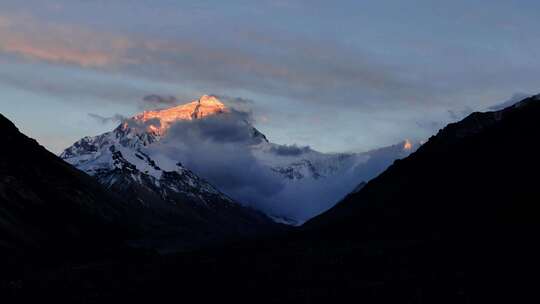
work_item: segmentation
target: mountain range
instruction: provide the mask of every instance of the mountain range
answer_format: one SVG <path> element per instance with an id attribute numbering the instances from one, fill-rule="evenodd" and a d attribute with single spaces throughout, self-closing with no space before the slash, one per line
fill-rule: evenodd
<path id="1" fill-rule="evenodd" d="M 335 206 L 297 228 L 289 228 L 270 235 L 218 244 L 212 246 L 158 255 L 117 248 L 107 254 L 90 251 L 92 257 L 65 264 L 51 263 L 38 269 L 26 266 L 26 271 L 1 274 L 0 285 L 4 298 L 30 302 L 49 299 L 64 300 L 69 303 L 144 302 L 168 299 L 182 301 L 223 301 L 271 303 L 321 303 L 336 302 L 397 303 L 450 303 L 537 302 L 536 288 L 539 250 L 536 241 L 540 228 L 540 193 L 536 178 L 540 168 L 537 139 L 539 132 L 540 96 L 533 96 L 502 110 L 472 114 L 459 122 L 448 125 L 407 157 L 396 161 L 380 175 L 356 187 Z M 32 250 L 38 255 L 45 246 L 58 254 L 73 247 L 86 249 L 111 246 L 132 235 L 127 227 L 136 227 L 122 220 L 136 206 L 144 211 L 145 203 L 129 200 L 102 181 L 98 183 L 83 173 L 74 169 L 23 135 L 7 119 L 1 119 L 0 129 L 9 145 L 1 155 L 0 219 L 3 251 L 9 259 L 13 250 L 24 253 Z M 155 177 L 156 187 L 168 187 L 167 175 L 189 172 L 182 164 L 175 164 L 175 171 L 159 168 L 144 174 Z M 95 175 L 126 169 L 134 181 L 141 174 L 114 159 L 106 171 L 97 170 Z M 213 188 L 208 188 L 192 205 L 205 201 L 209 193 L 227 197 Z M 164 142 L 176 123 L 164 132 L 156 129 L 157 142 Z M 25 256 L 20 255 L 11 268 L 22 270 Z M 210 184 L 195 176 L 200 186 Z M 167 195 L 159 199 L 172 205 L 176 200 L 166 201 Z M 143 213 L 154 213 L 152 208 Z"/>
<path id="2" fill-rule="evenodd" d="M 216 97 L 205 95 L 192 102 L 160 110 L 147 111 L 125 120 L 114 130 L 98 136 L 84 138 L 65 150 L 60 157 L 77 168 L 97 178 L 102 184 L 118 193 L 130 194 L 130 200 L 148 207 L 171 204 L 163 201 L 187 200 L 193 205 L 202 205 L 219 201 L 218 206 L 235 201 L 243 205 L 259 210 L 280 223 L 297 225 L 329 208 L 363 181 L 367 181 L 379 174 L 396 159 L 403 158 L 419 146 L 407 140 L 397 145 L 363 153 L 341 153 L 325 154 L 306 147 L 282 145 L 272 143 L 252 125 L 249 113 L 241 112 L 227 106 Z M 138 185 L 154 194 L 152 201 L 129 189 L 128 185 Z"/>

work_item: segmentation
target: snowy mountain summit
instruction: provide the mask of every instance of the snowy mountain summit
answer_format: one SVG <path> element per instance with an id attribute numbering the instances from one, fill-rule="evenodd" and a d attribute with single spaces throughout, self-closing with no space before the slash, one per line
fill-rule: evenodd
<path id="1" fill-rule="evenodd" d="M 229 109 L 215 96 L 204 95 L 199 99 L 189 103 L 161 110 L 146 111 L 132 118 L 136 121 L 146 125 L 147 129 L 145 130 L 149 133 L 161 136 L 167 131 L 172 124 L 180 120 L 188 120 L 201 119 L 208 116 L 229 112 Z"/>
<path id="2" fill-rule="evenodd" d="M 198 198 L 204 200 L 204 194 L 217 195 L 219 191 L 184 167 L 179 163 L 159 164 L 146 152 L 146 147 L 156 143 L 163 137 L 172 123 L 181 120 L 189 120 L 202 118 L 206 116 L 224 112 L 226 107 L 215 98 L 205 95 L 200 99 L 187 104 L 163 110 L 151 111 L 146 111 L 122 122 L 115 130 L 95 137 L 85 137 L 63 152 L 60 157 L 80 169 L 96 177 L 104 184 L 111 186 L 117 181 L 119 175 L 124 175 L 136 182 L 141 182 L 146 179 L 156 186 L 168 186 L 162 184 L 162 178 L 175 174 L 179 175 L 178 184 L 171 190 L 183 192 L 190 197 L 199 192 Z M 224 200 L 229 201 L 227 197 L 223 196 Z"/>
<path id="3" fill-rule="evenodd" d="M 81 139 L 65 150 L 60 157 L 72 165 L 94 177 L 108 189 L 121 196 L 130 204 L 128 208 L 141 215 L 143 224 L 149 235 L 148 242 L 164 250 L 173 250 L 233 237 L 249 235 L 274 229 L 272 221 L 262 213 L 237 203 L 214 186 L 172 158 L 168 158 L 155 150 L 166 137 L 168 130 L 174 122 L 194 120 L 226 111 L 223 104 L 208 95 L 188 104 L 159 111 L 147 111 L 124 121 L 115 129 L 101 135 Z"/>
<path id="4" fill-rule="evenodd" d="M 174 123 L 204 119 L 204 118 L 231 112 L 216 96 L 203 95 L 200 99 L 184 104 L 161 110 L 146 111 L 124 121 L 114 130 L 98 136 L 86 137 L 78 141 L 61 153 L 60 157 L 81 170 L 95 177 L 103 184 L 110 188 L 114 188 L 119 183 L 139 183 L 148 188 L 156 188 L 158 192 L 164 195 L 171 191 L 181 193 L 193 201 L 204 204 L 211 201 L 217 196 L 222 202 L 232 203 L 232 200 L 206 181 L 200 178 L 190 170 L 186 168 L 177 160 L 166 158 L 150 148 L 159 145 L 160 140 L 166 137 L 167 132 Z M 258 131 L 251 131 L 254 136 L 259 136 Z M 143 204 L 148 204 L 142 199 L 138 199 Z"/>
<path id="5" fill-rule="evenodd" d="M 177 204 L 179 199 L 185 203 L 199 206 L 236 205 L 235 201 L 262 211 L 279 222 L 300 223 L 330 207 L 359 184 L 372 178 L 385 169 L 393 160 L 406 156 L 415 149 L 415 145 L 408 141 L 389 147 L 365 153 L 321 153 L 310 148 L 293 145 L 281 145 L 269 142 L 265 135 L 255 128 L 248 113 L 241 112 L 227 106 L 215 96 L 204 95 L 197 100 L 165 109 L 146 111 L 125 120 L 113 131 L 94 137 L 85 137 L 67 149 L 60 155 L 64 160 L 98 179 L 104 185 L 119 192 L 124 192 L 131 187 L 143 188 L 169 204 Z M 145 206 L 155 206 L 155 198 L 149 200 L 147 195 L 138 195 L 133 200 Z"/>

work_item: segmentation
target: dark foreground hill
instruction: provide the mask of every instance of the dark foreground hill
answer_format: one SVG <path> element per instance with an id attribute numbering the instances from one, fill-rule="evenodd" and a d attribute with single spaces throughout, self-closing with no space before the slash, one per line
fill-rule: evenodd
<path id="1" fill-rule="evenodd" d="M 2 144 L 0 148 L 0 265 L 2 265 L 2 275 L 6 274 L 8 267 L 18 272 L 22 264 L 28 266 L 33 263 L 45 263 L 66 260 L 82 254 L 95 253 L 96 249 L 100 250 L 132 235 L 128 226 L 119 224 L 125 211 L 120 199 L 107 192 L 95 181 L 85 174 L 75 169 L 42 147 L 36 142 L 20 133 L 16 127 L 8 120 L 0 114 L 0 131 Z"/>
<path id="2" fill-rule="evenodd" d="M 452 303 L 535 302 L 540 252 L 537 247 L 540 230 L 540 188 L 538 184 L 540 161 L 538 146 L 540 104 L 537 97 L 533 97 L 500 112 L 475 113 L 458 123 L 449 125 L 408 158 L 398 161 L 385 172 L 329 211 L 307 223 L 302 229 L 285 236 L 204 250 L 129 262 L 116 260 L 103 264 L 65 269 L 23 279 L 8 291 L 20 299 L 28 300 L 48 298 L 65 299 L 69 302 L 188 301 L 209 302 L 294 303 Z"/>

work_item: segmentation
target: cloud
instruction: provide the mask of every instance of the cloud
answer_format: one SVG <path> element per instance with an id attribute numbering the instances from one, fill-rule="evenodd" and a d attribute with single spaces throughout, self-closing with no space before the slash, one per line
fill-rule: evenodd
<path id="1" fill-rule="evenodd" d="M 533 95 L 534 94 L 520 93 L 515 93 L 511 98 L 505 101 L 489 107 L 488 110 L 493 111 L 498 111 L 511 106 L 518 102 L 523 100 Z"/>
<path id="2" fill-rule="evenodd" d="M 255 103 L 252 99 L 245 98 L 241 97 L 232 97 L 227 95 L 213 94 L 209 94 L 216 97 L 220 100 L 226 105 L 231 108 L 237 109 L 237 110 L 246 112 L 250 112 Z"/>
<path id="3" fill-rule="evenodd" d="M 0 52 L 18 55 L 27 59 L 56 63 L 77 65 L 83 67 L 104 68 L 120 62 L 129 62 L 133 63 L 133 59 L 123 58 L 124 53 L 130 48 L 130 42 L 124 37 L 95 32 L 75 26 L 71 26 L 41 22 L 29 16 L 20 15 L 14 17 L 0 16 Z"/>
<path id="4" fill-rule="evenodd" d="M 300 147 L 296 145 L 279 145 L 277 146 L 272 146 L 270 150 L 273 153 L 280 156 L 298 156 L 309 152 L 313 150 L 308 146 L 302 147 Z"/>
<path id="5" fill-rule="evenodd" d="M 53 62 L 76 64 L 86 67 L 105 66 L 113 61 L 109 54 L 95 51 L 88 51 L 64 48 L 52 45 L 44 45 L 36 46 L 29 43 L 29 41 L 21 40 L 18 41 L 12 38 L 0 48 L 5 52 L 18 54 L 30 58 Z"/>
<path id="6" fill-rule="evenodd" d="M 517 82 L 530 84 L 537 68 L 529 62 L 531 56 L 514 56 L 516 63 L 509 67 L 506 51 L 520 48 L 496 48 L 495 52 L 480 46 L 487 41 L 481 40 L 472 43 L 465 37 L 463 43 L 455 43 L 450 40 L 428 42 L 412 32 L 411 40 L 396 36 L 396 39 L 365 39 L 361 32 L 345 28 L 343 35 L 330 35 L 327 28 L 317 36 L 295 31 L 282 31 L 273 27 L 263 27 L 257 21 L 250 27 L 235 26 L 232 33 L 227 12 L 218 11 L 217 7 L 197 4 L 182 10 L 166 9 L 139 10 L 127 19 L 114 20 L 126 7 L 113 4 L 106 6 L 112 10 L 103 18 L 109 21 L 108 26 L 78 26 L 76 21 L 61 24 L 59 20 L 75 20 L 71 18 L 51 18 L 44 13 L 35 12 L 37 17 L 13 15 L 6 8 L 0 16 L 0 52 L 13 55 L 22 60 L 40 61 L 116 72 L 126 75 L 181 85 L 196 89 L 198 93 L 219 92 L 249 92 L 245 96 L 263 95 L 267 102 L 280 98 L 293 102 L 315 103 L 327 107 L 331 105 L 344 105 L 353 110 L 401 111 L 427 104 L 464 102 L 463 98 L 488 89 L 499 94 L 509 87 L 508 83 Z M 147 22 L 143 17 L 153 16 L 158 12 L 170 17 L 180 14 L 186 18 L 163 18 L 156 22 Z M 216 24 L 223 24 L 222 37 L 208 39 L 207 31 L 215 31 Z M 205 19 L 197 27 L 197 35 L 191 26 L 181 27 L 196 19 Z M 87 6 L 66 4 L 65 14 L 69 16 L 70 8 Z M 122 32 L 125 20 L 134 27 Z M 467 72 L 463 73 L 461 62 L 466 64 Z M 267 13 L 268 7 L 259 8 L 262 13 Z M 390 34 L 383 29 L 379 35 Z M 303 3 L 297 11 L 306 9 Z M 526 61 L 527 67 L 517 64 Z M 103 10 L 102 3 L 95 5 Z M 84 17 L 80 24 L 89 21 Z M 485 96 L 476 99 L 486 101 Z"/>
<path id="7" fill-rule="evenodd" d="M 216 24 L 229 21 L 226 12 L 211 11 L 213 18 L 204 18 L 194 31 L 189 18 L 141 19 L 158 11 L 140 10 L 139 15 L 120 20 L 111 20 L 126 15 L 112 9 L 105 18 L 110 22 L 99 26 L 85 14 L 83 20 L 77 20 L 77 15 L 68 18 L 39 13 L 32 17 L 11 14 L 7 7 L 0 15 L 0 60 L 18 63 L 29 62 L 39 76 L 32 76 L 32 70 L 22 77 L 7 69 L 0 70 L 0 81 L 24 90 L 30 90 L 66 99 L 73 103 L 97 99 L 138 105 L 142 108 L 168 106 L 173 100 L 168 95 L 187 94 L 178 100 L 190 100 L 200 94 L 212 92 L 218 93 L 241 110 L 253 101 L 230 96 L 247 96 L 257 100 L 256 107 L 265 108 L 258 121 L 268 121 L 264 127 L 277 129 L 277 137 L 292 142 L 299 142 L 326 150 L 357 149 L 351 141 L 343 141 L 329 133 L 331 128 L 339 125 L 346 136 L 358 138 L 373 133 L 365 130 L 380 129 L 375 145 L 392 143 L 410 128 L 412 132 L 423 132 L 431 127 L 417 128 L 413 122 L 425 119 L 435 121 L 438 112 L 456 108 L 466 103 L 481 104 L 515 90 L 515 82 L 526 89 L 532 87 L 537 68 L 528 51 L 535 48 L 520 48 L 520 44 L 503 44 L 515 47 L 485 48 L 486 40 L 456 42 L 451 40 L 435 41 L 411 33 L 413 39 L 375 39 L 363 36 L 364 27 L 360 31 L 345 28 L 343 35 L 331 35 L 332 29 L 313 28 L 311 34 L 301 31 L 285 31 L 255 23 L 250 27 L 235 26 L 231 33 L 230 22 L 219 29 L 224 34 L 209 40 L 208 31 L 215 31 Z M 57 75 L 49 74 L 45 65 L 69 69 L 75 80 L 58 79 Z M 141 99 L 154 91 L 165 96 L 149 102 Z M 81 79 L 80 74 L 96 72 L 103 74 L 91 79 Z M 310 124 L 307 117 L 322 117 L 317 126 Z M 511 57 L 510 49 L 525 52 Z M 291 113 L 299 117 L 294 121 L 286 118 Z M 113 81 L 109 83 L 99 82 L 98 77 Z M 409 125 L 399 124 L 399 120 L 408 121 Z M 358 140 L 358 145 L 366 145 L 364 140 Z M 69 15 L 71 9 L 67 7 L 64 15 Z M 447 113 L 456 118 L 460 113 Z M 383 29 L 382 35 L 391 35 Z"/>
<path id="8" fill-rule="evenodd" d="M 416 124 L 419 128 L 425 129 L 429 131 L 430 132 L 443 128 L 446 124 L 446 122 L 438 121 L 417 121 Z"/>
<path id="9" fill-rule="evenodd" d="M 114 123 L 121 122 L 127 119 L 125 116 L 118 114 L 114 114 L 113 116 L 107 117 L 102 116 L 97 114 L 92 113 L 88 113 L 89 117 L 90 117 L 102 124 Z"/>
<path id="10" fill-rule="evenodd" d="M 148 78 L 152 80 L 188 84 L 220 91 L 244 90 L 255 93 L 299 99 L 308 99 L 314 102 L 359 102 L 377 97 L 402 97 L 412 99 L 418 95 L 414 84 L 402 77 L 398 68 L 387 65 L 376 64 L 371 55 L 344 47 L 335 42 L 330 43 L 280 35 L 246 32 L 239 36 L 242 41 L 220 42 L 194 37 L 166 40 L 158 38 L 97 31 L 78 26 L 48 22 L 29 16 L 0 16 L 0 53 L 15 55 L 24 60 L 31 60 L 118 72 L 136 77 Z M 225 100 L 240 106 L 252 101 L 242 98 L 230 98 L 223 96 Z M 260 44 L 260 51 L 250 47 L 238 48 L 239 44 L 253 41 Z M 363 90 L 364 99 L 353 98 L 354 91 Z"/>
<path id="11" fill-rule="evenodd" d="M 369 180 L 386 168 L 395 158 L 405 155 L 402 144 L 375 151 L 356 157 L 344 155 L 341 161 L 345 162 L 342 171 L 328 178 L 315 179 L 309 178 L 292 182 L 286 182 L 285 178 L 272 170 L 255 155 L 252 146 L 260 143 L 264 139 L 253 136 L 254 130 L 248 122 L 250 112 L 233 112 L 191 121 L 180 121 L 172 125 L 165 137 L 157 144 L 148 147 L 148 153 L 158 160 L 162 157 L 180 163 L 214 185 L 223 192 L 239 202 L 274 215 L 289 218 L 302 222 L 331 207 L 363 181 Z M 272 146 L 270 157 L 297 156 L 312 151 L 310 147 L 288 146 Z"/>
<path id="12" fill-rule="evenodd" d="M 0 16 L 0 28 L 5 28 L 9 26 L 10 26 L 11 22 L 9 18 L 5 16 Z"/>
<path id="13" fill-rule="evenodd" d="M 193 145 L 200 143 L 202 141 L 219 144 L 232 144 L 244 146 L 261 143 L 261 137 L 253 137 L 253 129 L 250 124 L 251 120 L 251 113 L 232 110 L 230 112 L 219 115 L 209 116 L 203 119 L 193 120 L 187 120 L 179 121 L 172 126 L 168 132 L 167 139 L 174 142 L 178 141 Z"/>
<path id="14" fill-rule="evenodd" d="M 96 71 L 88 71 L 85 73 L 78 73 L 72 70 L 46 64 L 14 63 L 9 57 L 8 60 L 0 60 L 2 67 L 0 70 L 0 83 L 24 91 L 32 92 L 38 95 L 45 95 L 73 103 L 100 103 L 133 104 L 140 103 L 142 107 L 141 96 L 145 96 L 148 92 L 141 84 L 130 78 L 125 79 L 121 79 L 109 74 Z"/>
<path id="15" fill-rule="evenodd" d="M 431 118 L 424 120 L 417 121 L 416 124 L 418 127 L 432 133 L 445 127 L 449 123 L 456 122 L 461 120 L 475 111 L 476 110 L 467 105 L 463 106 L 464 107 L 446 110 L 446 112 L 439 115 L 438 119 L 435 120 Z"/>
<path id="16" fill-rule="evenodd" d="M 448 110 L 448 113 L 452 121 L 458 121 L 462 119 L 472 113 L 475 110 L 473 108 L 469 106 L 465 106 L 463 109 L 457 110 Z"/>
<path id="17" fill-rule="evenodd" d="M 240 114 L 233 112 L 191 121 L 181 121 L 171 126 L 166 136 L 161 140 L 159 145 L 149 147 L 152 155 L 158 154 L 165 155 L 170 159 L 181 162 L 185 166 L 207 180 L 232 197 L 246 204 L 256 204 L 258 199 L 263 196 L 272 196 L 281 190 L 283 186 L 280 178 L 262 166 L 252 154 L 248 145 L 258 142 L 262 139 L 254 139 L 252 130 L 245 120 L 245 114 Z"/>
<path id="18" fill-rule="evenodd" d="M 154 95 L 149 95 L 144 97 L 143 100 L 144 103 L 154 107 L 165 106 L 169 106 L 174 105 L 178 103 L 178 99 L 176 97 L 172 96 L 164 96 L 158 95 L 152 94 Z"/>
<path id="19" fill-rule="evenodd" d="M 239 97 L 232 97 L 224 95 L 217 95 L 211 94 L 214 96 L 223 101 L 236 104 L 246 105 L 250 105 L 254 104 L 254 101 L 250 99 Z"/>
<path id="20" fill-rule="evenodd" d="M 122 123 L 126 123 L 129 128 L 133 128 L 137 130 L 145 131 L 152 127 L 160 128 L 161 126 L 161 120 L 158 118 L 152 118 L 144 121 L 138 120 L 131 118 L 129 118 L 122 121 Z"/>

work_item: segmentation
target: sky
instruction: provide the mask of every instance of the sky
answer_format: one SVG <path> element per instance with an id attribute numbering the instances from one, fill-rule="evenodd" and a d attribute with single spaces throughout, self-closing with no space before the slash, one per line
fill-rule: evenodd
<path id="1" fill-rule="evenodd" d="M 465 0 L 445 1 L 419 0 L 337 1 L 299 0 L 250 1 L 96 0 L 1 0 L 0 5 L 0 112 L 15 122 L 24 133 L 35 138 L 51 151 L 58 153 L 83 136 L 99 134 L 112 129 L 118 122 L 113 118 L 133 115 L 143 110 L 170 105 L 170 95 L 179 103 L 188 102 L 204 94 L 215 94 L 231 101 L 240 101 L 252 111 L 256 125 L 271 141 L 283 144 L 308 145 L 323 152 L 364 151 L 397 143 L 406 138 L 417 140 L 425 139 L 449 122 L 456 120 L 473 111 L 489 109 L 497 104 L 540 91 L 540 38 L 538 34 L 540 1 Z M 166 98 L 144 98 L 153 95 Z"/>

